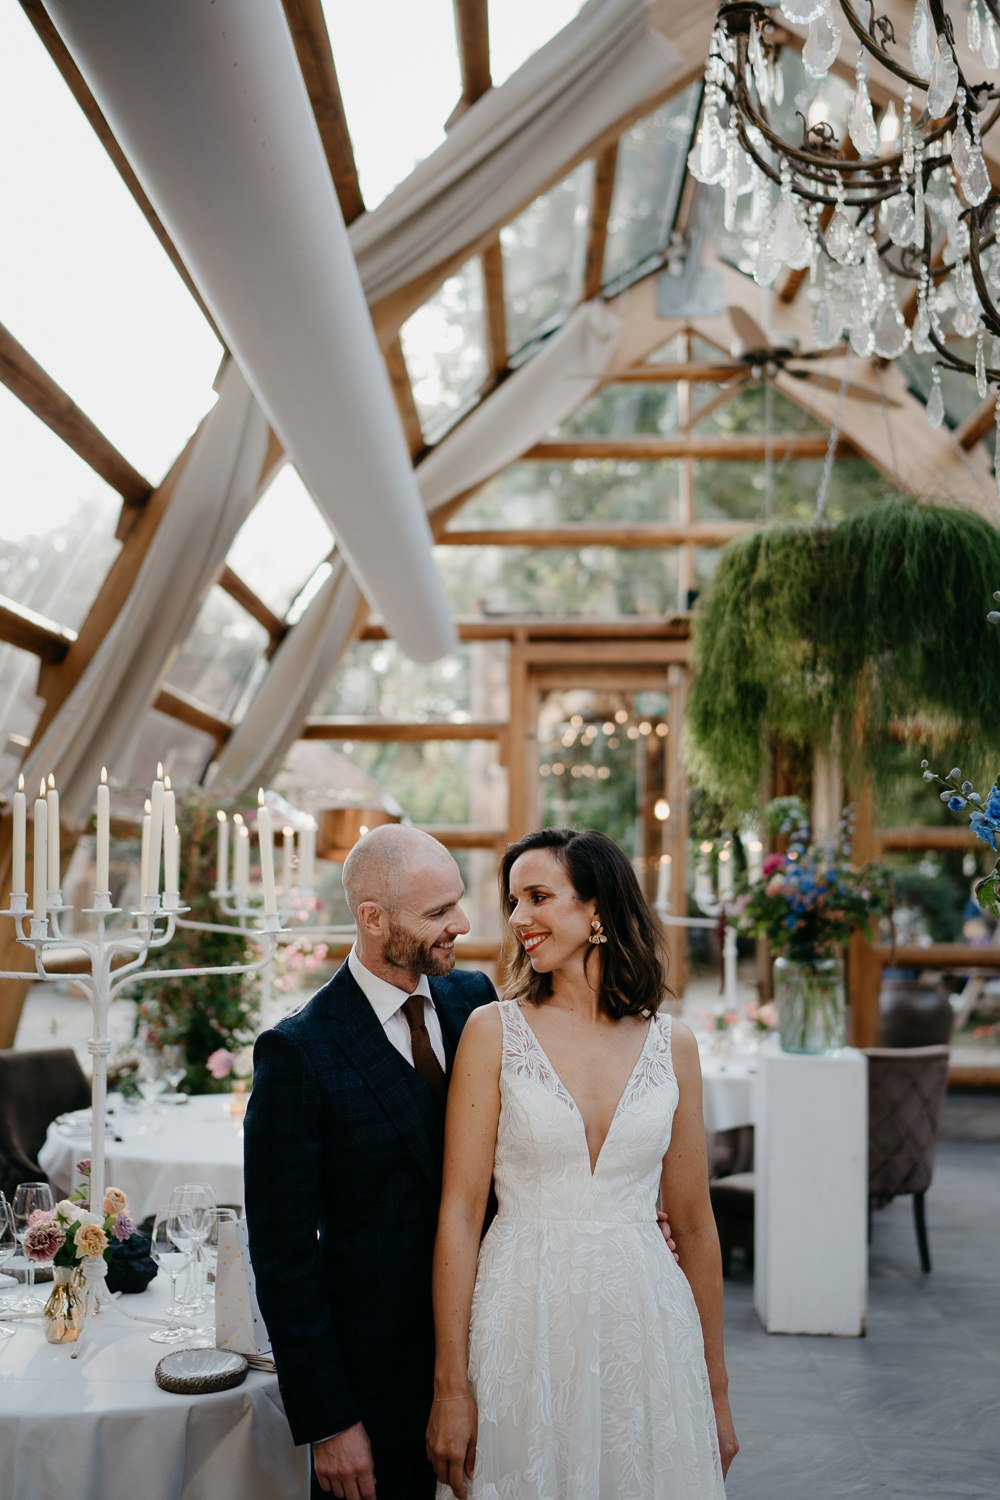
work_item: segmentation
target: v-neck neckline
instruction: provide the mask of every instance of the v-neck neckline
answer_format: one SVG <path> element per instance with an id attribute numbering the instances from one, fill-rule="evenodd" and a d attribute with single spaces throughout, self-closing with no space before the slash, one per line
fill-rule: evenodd
<path id="1" fill-rule="evenodd" d="M 585 1119 L 575 1097 L 567 1087 L 534 1029 L 528 1021 L 518 1001 L 512 1001 L 521 1023 L 528 1033 L 557 1087 L 564 1096 L 581 1127 L 584 1149 L 591 1181 L 595 1179 L 604 1151 L 649 1045 L 655 1023 L 655 1017 L 649 1019 L 641 1047 L 622 1089 L 617 1102 L 607 1131 L 595 1158 L 591 1159 Z"/>

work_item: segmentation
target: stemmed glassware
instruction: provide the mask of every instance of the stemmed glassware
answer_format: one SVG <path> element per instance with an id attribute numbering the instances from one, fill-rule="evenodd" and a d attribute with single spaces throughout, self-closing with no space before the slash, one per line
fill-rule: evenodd
<path id="1" fill-rule="evenodd" d="M 11 1206 L 18 1240 L 23 1252 L 23 1243 L 32 1215 L 37 1211 L 51 1211 L 55 1205 L 52 1187 L 46 1182 L 29 1182 L 17 1184 Z M 28 1260 L 26 1291 L 12 1302 L 12 1306 L 24 1311 L 38 1311 L 44 1304 L 44 1300 L 34 1293 L 35 1262 Z"/>
<path id="2" fill-rule="evenodd" d="M 12 1211 L 4 1195 L 0 1192 L 0 1272 L 15 1254 L 17 1246 L 17 1235 Z M 0 1325 L 0 1339 L 6 1339 L 13 1335 L 14 1330 Z M 0 1310 L 13 1305 L 6 1299 L 0 1299 Z"/>
<path id="3" fill-rule="evenodd" d="M 187 1309 L 178 1301 L 177 1288 L 178 1278 L 191 1262 L 190 1248 L 183 1248 L 171 1232 L 171 1219 L 172 1211 L 170 1205 L 163 1205 L 157 1209 L 151 1236 L 150 1253 L 159 1268 L 169 1275 L 171 1283 L 170 1301 L 165 1311 L 168 1318 L 173 1318 L 183 1315 Z M 176 1343 L 186 1338 L 190 1331 L 180 1326 L 169 1326 L 150 1334 L 151 1341 L 162 1343 Z"/>
<path id="4" fill-rule="evenodd" d="M 162 1073 L 159 1057 L 153 1054 L 146 1054 L 140 1057 L 138 1072 L 138 1086 L 141 1097 L 152 1113 L 159 1097 L 166 1090 L 167 1081 Z"/>
<path id="5" fill-rule="evenodd" d="M 163 1047 L 160 1052 L 162 1076 L 171 1091 L 171 1095 L 167 1097 L 174 1101 L 181 1097 L 177 1093 L 178 1087 L 183 1080 L 186 1072 L 186 1053 L 183 1045 L 171 1044 Z"/>
<path id="6" fill-rule="evenodd" d="M 206 1184 L 186 1183 L 172 1189 L 170 1204 L 172 1232 L 178 1244 L 185 1244 L 192 1252 L 192 1264 L 191 1283 L 183 1301 L 194 1311 L 202 1311 L 206 1305 L 202 1252 L 216 1205 L 211 1187 Z"/>

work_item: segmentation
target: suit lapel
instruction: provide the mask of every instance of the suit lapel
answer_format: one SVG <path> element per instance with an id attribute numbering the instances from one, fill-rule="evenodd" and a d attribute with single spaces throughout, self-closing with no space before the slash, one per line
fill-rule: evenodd
<path id="1" fill-rule="evenodd" d="M 333 1038 L 400 1133 L 420 1168 L 435 1187 L 440 1185 L 439 1135 L 437 1142 L 433 1142 L 424 1116 L 417 1103 L 404 1071 L 406 1065 L 386 1038 L 381 1024 L 345 963 L 331 982 L 327 1012 L 332 1024 Z"/>
<path id="2" fill-rule="evenodd" d="M 455 1000 L 450 993 L 450 988 L 439 981 L 429 980 L 434 1005 L 440 1021 L 446 1056 L 447 1072 L 450 1078 L 457 1047 L 468 1013 L 466 1007 Z"/>

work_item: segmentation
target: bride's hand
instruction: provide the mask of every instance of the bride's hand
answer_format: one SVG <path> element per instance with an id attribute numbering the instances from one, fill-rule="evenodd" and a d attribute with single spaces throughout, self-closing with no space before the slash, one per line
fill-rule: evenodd
<path id="1" fill-rule="evenodd" d="M 739 1442 L 737 1438 L 727 1396 L 719 1396 L 714 1401 L 720 1455 L 724 1479 L 732 1462 L 739 1450 Z"/>
<path id="2" fill-rule="evenodd" d="M 435 1398 L 428 1425 L 426 1442 L 428 1457 L 438 1479 L 450 1486 L 457 1500 L 467 1500 L 465 1481 L 472 1479 L 475 1461 L 478 1423 L 477 1411 L 474 1398 L 470 1395 Z"/>

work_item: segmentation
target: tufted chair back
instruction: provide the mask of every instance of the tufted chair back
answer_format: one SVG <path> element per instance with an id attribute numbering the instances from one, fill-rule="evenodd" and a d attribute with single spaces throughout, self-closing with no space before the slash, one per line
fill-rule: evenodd
<path id="1" fill-rule="evenodd" d="M 18 1182 L 45 1180 L 45 1174 L 36 1162 L 49 1125 L 61 1113 L 89 1106 L 91 1095 L 90 1085 L 73 1051 L 67 1048 L 33 1050 L 0 1050 L 0 1188 L 9 1198 Z"/>
<path id="2" fill-rule="evenodd" d="M 949 1049 L 945 1044 L 913 1048 L 865 1049 L 868 1060 L 869 1112 L 869 1201 L 879 1207 L 898 1195 L 913 1195 L 915 1221 L 923 1271 L 931 1270 L 924 1215 L 923 1198 L 932 1178 L 937 1135 L 948 1079 Z"/>

